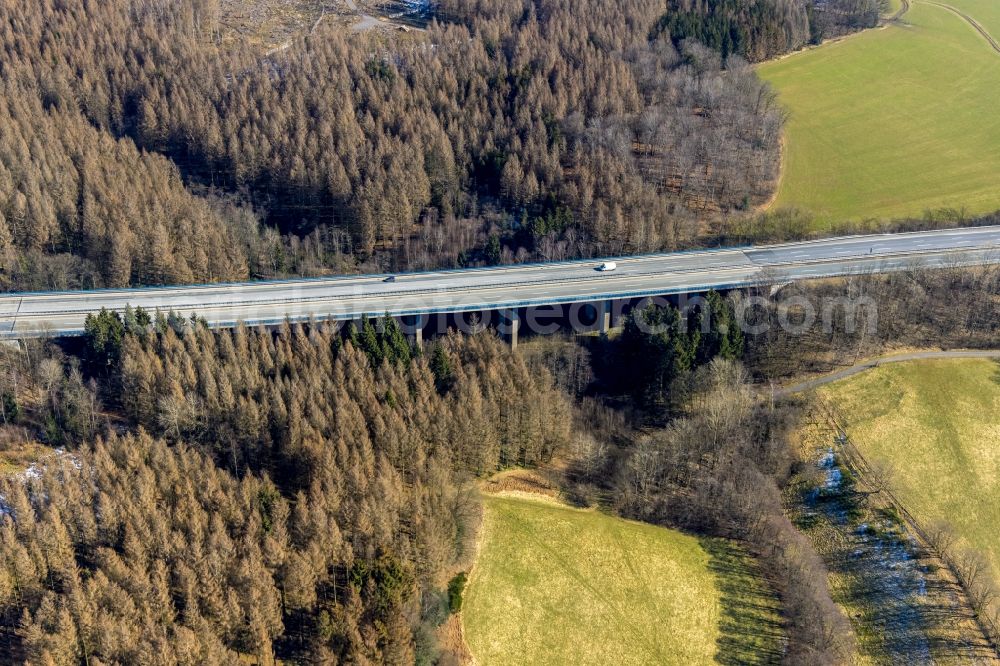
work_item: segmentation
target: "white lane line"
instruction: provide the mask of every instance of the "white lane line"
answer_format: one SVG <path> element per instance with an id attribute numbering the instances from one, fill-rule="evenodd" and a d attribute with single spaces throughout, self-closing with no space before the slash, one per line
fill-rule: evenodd
<path id="1" fill-rule="evenodd" d="M 945 255 L 953 252 L 953 259 L 933 258 L 938 262 L 975 260 L 970 256 L 989 251 L 994 244 L 1000 244 L 1000 229 L 962 231 L 955 234 L 892 236 L 857 237 L 849 241 L 794 244 L 778 249 L 763 247 L 719 252 L 664 255 L 621 259 L 629 269 L 618 277 L 591 275 L 587 269 L 591 262 L 580 262 L 447 273 L 441 272 L 399 277 L 412 288 L 392 289 L 380 287 L 381 276 L 342 276 L 329 280 L 211 285 L 197 289 L 187 287 L 159 290 L 116 290 L 112 292 L 21 295 L 16 312 L 27 310 L 20 322 L 42 320 L 42 307 L 61 318 L 98 308 L 102 304 L 119 311 L 128 302 L 181 309 L 257 309 L 270 311 L 315 306 L 337 300 L 362 307 L 373 300 L 419 303 L 422 298 L 475 299 L 485 305 L 505 296 L 520 298 L 529 293 L 565 298 L 579 294 L 608 293 L 631 282 L 649 288 L 671 285 L 675 288 L 692 287 L 707 277 L 709 283 L 717 274 L 791 263 L 807 265 L 814 261 L 824 266 L 809 266 L 797 275 L 817 275 L 841 269 L 878 271 L 918 261 L 918 257 L 899 258 L 907 254 L 921 255 L 917 248 L 934 248 L 922 254 Z M 894 259 L 881 265 L 869 260 L 876 246 L 882 259 Z M 200 298 L 199 304 L 192 304 L 190 298 Z"/>
<path id="2" fill-rule="evenodd" d="M 119 301 L 105 306 L 113 310 L 123 310 L 126 304 L 140 305 L 148 309 L 173 309 L 178 312 L 205 312 L 237 308 L 250 308 L 289 307 L 293 305 L 348 302 L 348 306 L 370 302 L 402 302 L 411 301 L 420 304 L 435 300 L 444 303 L 457 299 L 471 298 L 481 302 L 490 302 L 514 291 L 518 299 L 608 293 L 641 289 L 645 286 L 683 287 L 692 284 L 720 282 L 719 277 L 728 274 L 742 275 L 756 273 L 758 268 L 750 266 L 733 266 L 694 272 L 690 271 L 668 272 L 641 275 L 611 274 L 596 280 L 590 278 L 558 281 L 554 283 L 526 283 L 522 285 L 490 285 L 472 286 L 458 290 L 428 290 L 417 292 L 372 292 L 316 294 L 305 296 L 288 295 L 262 299 L 232 300 L 228 301 L 166 302 L 147 297 L 142 301 Z M 33 317 L 67 314 L 85 314 L 93 310 L 89 306 L 71 310 L 31 311 Z"/>

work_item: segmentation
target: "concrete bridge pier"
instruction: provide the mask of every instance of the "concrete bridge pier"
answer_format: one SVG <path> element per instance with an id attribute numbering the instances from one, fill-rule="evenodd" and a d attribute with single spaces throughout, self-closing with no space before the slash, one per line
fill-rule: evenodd
<path id="1" fill-rule="evenodd" d="M 777 295 L 778 292 L 785 287 L 792 283 L 789 281 L 772 284 L 769 293 L 769 297 L 772 298 Z"/>
<path id="2" fill-rule="evenodd" d="M 520 312 L 515 308 L 505 309 L 499 311 L 500 320 L 498 326 L 498 331 L 503 335 L 508 338 L 512 350 L 516 350 L 518 342 L 518 336 L 520 324 Z"/>
<path id="3" fill-rule="evenodd" d="M 603 300 L 598 303 L 596 307 L 597 311 L 597 325 L 600 337 L 606 339 L 613 324 L 613 317 L 614 301 L 608 300 Z"/>
<path id="4" fill-rule="evenodd" d="M 427 315 L 412 315 L 399 318 L 401 329 L 410 341 L 417 347 L 422 347 L 423 343 L 423 331 L 428 319 Z"/>

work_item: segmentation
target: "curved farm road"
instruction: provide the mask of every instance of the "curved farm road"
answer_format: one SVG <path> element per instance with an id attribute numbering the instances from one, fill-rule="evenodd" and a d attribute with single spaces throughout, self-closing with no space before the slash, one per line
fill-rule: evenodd
<path id="1" fill-rule="evenodd" d="M 954 351 L 934 351 L 916 352 L 879 357 L 843 369 L 827 375 L 782 388 L 775 388 L 773 397 L 778 398 L 811 390 L 824 385 L 829 384 L 879 366 L 883 364 L 919 360 L 940 359 L 985 358 L 1000 359 L 1000 350 L 958 350 Z"/>
<path id="2" fill-rule="evenodd" d="M 887 23 L 888 22 L 893 22 L 898 20 L 909 10 L 911 5 L 910 0 L 902 0 L 900 8 L 893 14 L 885 19 Z"/>
<path id="3" fill-rule="evenodd" d="M 977 21 L 974 18 L 955 7 L 944 3 L 936 2 L 932 0 L 920 0 L 928 4 L 933 5 L 947 10 L 959 16 L 973 27 L 989 44 L 994 51 L 1000 54 L 1000 43 Z"/>

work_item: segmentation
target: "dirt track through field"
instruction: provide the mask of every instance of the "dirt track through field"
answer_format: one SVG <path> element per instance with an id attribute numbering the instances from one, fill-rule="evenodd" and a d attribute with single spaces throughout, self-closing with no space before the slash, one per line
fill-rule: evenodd
<path id="1" fill-rule="evenodd" d="M 971 16 L 952 6 L 947 4 L 926 0 L 922 0 L 929 4 L 948 10 L 962 18 L 974 28 L 989 44 L 994 51 L 1000 54 L 1000 43 L 979 23 Z"/>
<path id="2" fill-rule="evenodd" d="M 827 384 L 841 380 L 887 363 L 894 363 L 918 360 L 974 358 L 1000 359 L 1000 350 L 964 350 L 960 351 L 927 351 L 885 356 L 869 360 L 843 369 L 827 375 L 775 390 L 774 397 L 778 398 L 814 389 Z"/>
<path id="3" fill-rule="evenodd" d="M 892 15 L 885 20 L 888 22 L 893 22 L 898 20 L 909 10 L 911 5 L 910 0 L 902 0 L 901 7 Z"/>

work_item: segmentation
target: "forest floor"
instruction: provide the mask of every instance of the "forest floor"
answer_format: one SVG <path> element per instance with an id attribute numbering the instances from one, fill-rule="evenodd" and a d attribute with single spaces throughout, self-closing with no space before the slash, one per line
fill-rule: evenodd
<path id="1" fill-rule="evenodd" d="M 477 664 L 679 664 L 716 662 L 762 664 L 780 659 L 782 635 L 779 603 L 757 576 L 752 559 L 731 542 L 718 539 L 701 539 L 672 530 L 613 517 L 596 510 L 574 508 L 562 503 L 546 480 L 521 473 L 508 473 L 485 484 L 485 511 L 479 554 L 470 578 L 462 614 L 464 637 Z"/>
<path id="2" fill-rule="evenodd" d="M 23 432 L 18 428 L 5 428 L 0 436 L 0 477 L 27 473 L 43 461 L 56 455 L 53 449 L 49 447 L 31 440 L 25 436 L 19 436 L 14 439 L 9 439 L 10 434 Z"/>
<path id="3" fill-rule="evenodd" d="M 336 23 L 353 32 L 380 31 L 421 31 L 430 17 L 427 3 L 415 0 L 222 0 L 221 7 L 220 34 L 222 47 L 238 42 L 251 45 L 268 55 L 284 50 L 297 38 L 314 30 L 322 22 Z"/>
<path id="4" fill-rule="evenodd" d="M 239 42 L 259 48 L 261 52 L 272 53 L 283 49 L 296 37 L 309 31 L 321 18 L 334 17 L 345 10 L 344 0 L 221 0 L 220 7 L 221 11 L 220 30 L 223 47 L 231 43 Z"/>
<path id="5" fill-rule="evenodd" d="M 758 66 L 759 74 L 774 85 L 790 115 L 786 130 L 785 166 L 773 207 L 796 207 L 814 214 L 818 226 L 849 220 L 918 216 L 929 210 L 955 209 L 970 215 L 1000 209 L 1000 193 L 993 178 L 1000 164 L 1000 117 L 992 111 L 1000 104 L 1000 59 L 985 36 L 1000 34 L 1000 3 L 983 0 L 955 0 L 946 6 L 915 0 L 901 17 L 879 30 L 870 30 Z"/>

